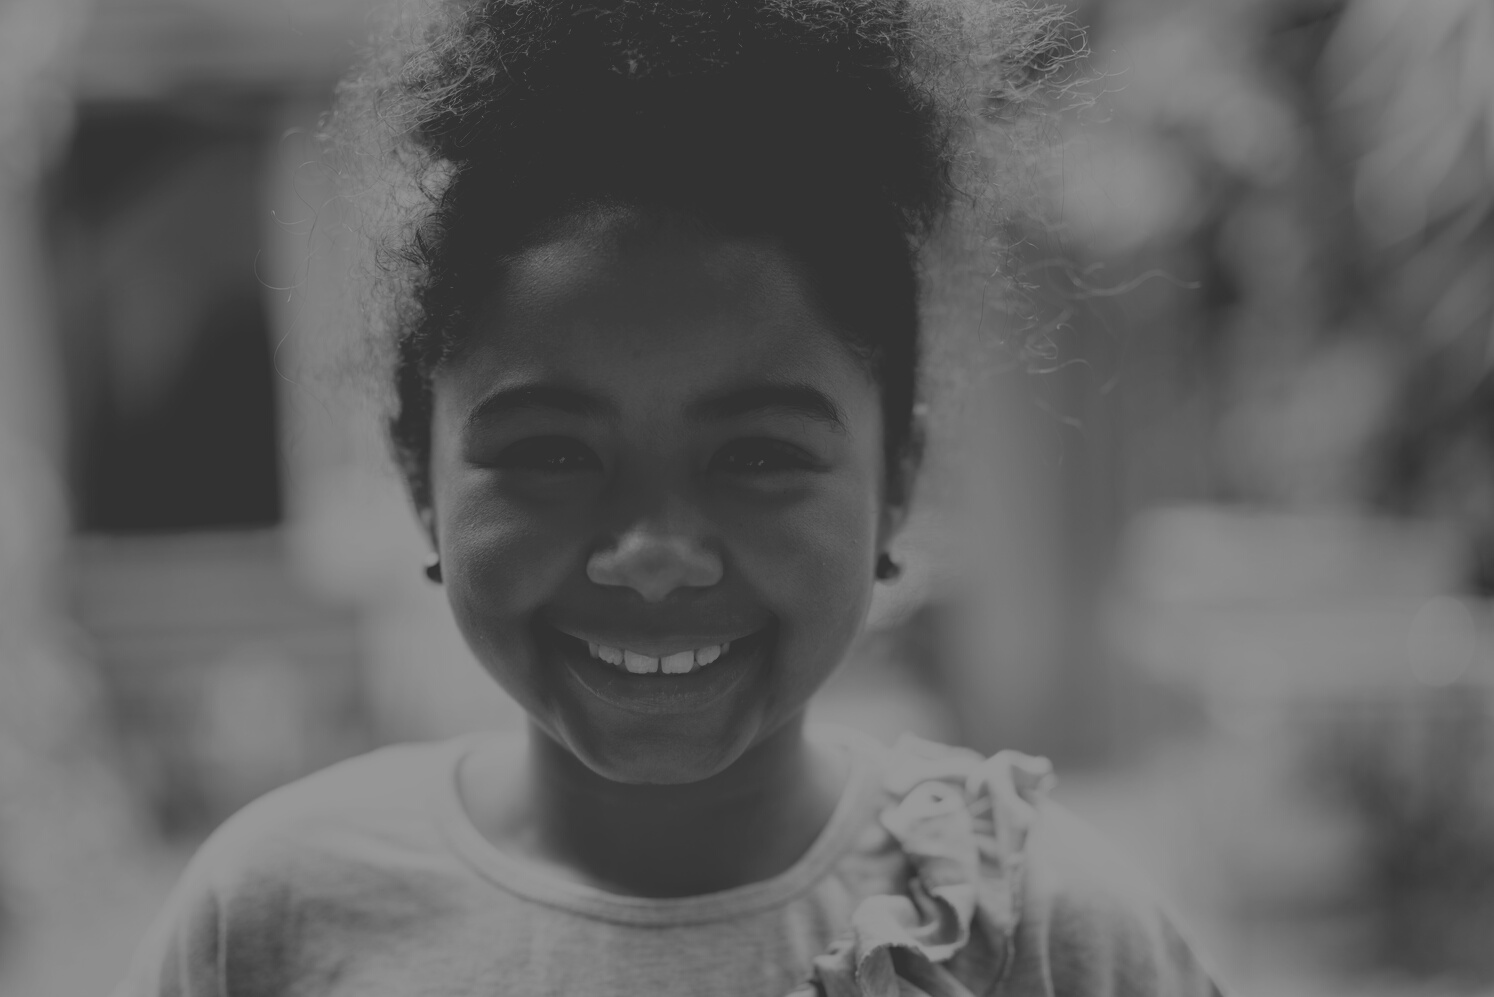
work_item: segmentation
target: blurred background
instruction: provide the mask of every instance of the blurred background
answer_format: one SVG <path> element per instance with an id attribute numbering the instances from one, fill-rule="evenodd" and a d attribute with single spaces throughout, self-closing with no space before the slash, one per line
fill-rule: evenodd
<path id="1" fill-rule="evenodd" d="M 875 610 L 875 626 L 815 710 L 891 741 L 899 732 L 1052 755 L 1066 803 L 1111 836 L 1156 881 L 1238 995 L 1494 994 L 1494 4 L 1487 0 L 1091 0 L 1076 6 L 1107 96 L 1060 123 L 1063 164 L 1020 259 L 1034 298 L 1057 316 L 1027 361 L 1015 361 L 984 328 L 1023 317 L 961 312 L 956 287 L 930 321 L 959 362 L 938 369 L 937 432 L 917 518 L 900 545 L 909 570 Z M 372 403 L 351 386 L 342 292 L 350 266 L 334 200 L 308 135 L 368 26 L 368 0 L 0 0 L 0 995 L 66 997 L 109 990 L 196 842 L 232 811 L 278 783 L 382 743 L 520 723 L 520 714 L 473 665 L 420 566 L 424 551 L 378 435 Z"/>

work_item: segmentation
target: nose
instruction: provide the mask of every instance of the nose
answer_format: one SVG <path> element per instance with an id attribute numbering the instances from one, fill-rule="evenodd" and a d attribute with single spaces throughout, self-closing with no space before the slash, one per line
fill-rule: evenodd
<path id="1" fill-rule="evenodd" d="M 598 585 L 624 586 L 634 589 L 648 602 L 660 602 L 681 586 L 701 588 L 714 585 L 722 579 L 723 567 L 720 555 L 690 537 L 656 530 L 636 528 L 624 534 L 615 546 L 595 552 L 587 563 L 587 577 Z"/>

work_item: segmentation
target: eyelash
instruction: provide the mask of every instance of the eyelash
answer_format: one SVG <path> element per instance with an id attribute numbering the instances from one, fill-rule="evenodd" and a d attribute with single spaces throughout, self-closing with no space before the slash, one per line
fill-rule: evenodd
<path id="1" fill-rule="evenodd" d="M 555 473 L 602 470 L 601 461 L 593 451 L 578 441 L 568 437 L 558 436 L 541 436 L 522 440 L 504 449 L 496 461 L 496 466 L 508 469 L 519 469 Z"/>
<path id="2" fill-rule="evenodd" d="M 788 471 L 815 470 L 819 468 L 819 463 L 802 449 L 782 441 L 769 438 L 748 438 L 730 442 L 717 451 L 710 461 L 710 469 L 734 474 L 753 475 Z M 732 468 L 723 465 L 732 457 L 739 457 L 758 466 Z"/>

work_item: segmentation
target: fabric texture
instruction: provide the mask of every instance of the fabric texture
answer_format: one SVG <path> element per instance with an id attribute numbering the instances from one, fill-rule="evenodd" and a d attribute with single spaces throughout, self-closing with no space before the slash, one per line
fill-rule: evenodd
<path id="1" fill-rule="evenodd" d="M 1091 834 L 1045 796 L 1053 777 L 1045 761 L 1007 751 L 988 759 L 968 751 L 906 737 L 890 750 L 854 732 L 822 727 L 812 735 L 848 754 L 851 773 L 836 810 L 804 856 L 777 877 L 719 893 L 671 899 L 618 896 L 561 878 L 498 850 L 471 824 L 457 792 L 456 769 L 482 738 L 388 748 L 354 759 L 269 794 L 226 822 L 197 852 L 115 997 L 267 997 L 275 995 L 676 995 L 708 993 L 730 997 L 978 997 L 1039 995 L 1185 997 L 1219 993 L 1172 922 Z"/>
<path id="2" fill-rule="evenodd" d="M 882 826 L 892 835 L 912 872 L 904 893 L 878 894 L 863 899 L 852 915 L 850 930 L 814 961 L 813 977 L 792 997 L 894 997 L 911 992 L 937 997 L 970 997 L 974 989 L 999 982 L 1008 966 L 1017 924 L 1026 838 L 1053 778 L 1049 762 L 1007 750 L 985 760 L 975 753 L 904 736 L 895 747 L 882 784 L 891 801 L 878 817 Z M 971 945 L 972 931 L 979 933 L 982 944 Z"/>

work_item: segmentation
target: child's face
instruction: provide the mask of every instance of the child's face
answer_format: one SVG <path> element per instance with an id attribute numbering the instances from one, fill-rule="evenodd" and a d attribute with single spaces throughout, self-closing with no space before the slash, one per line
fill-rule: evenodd
<path id="1" fill-rule="evenodd" d="M 897 516 L 884 506 L 881 408 L 878 387 L 815 310 L 797 264 L 769 243 L 641 233 L 625 219 L 592 219 L 521 255 L 510 267 L 465 349 L 435 377 L 430 524 L 439 542 L 445 585 L 459 626 L 480 661 L 546 732 L 601 775 L 622 782 L 679 783 L 710 777 L 795 717 L 841 659 L 866 617 L 876 556 Z"/>

